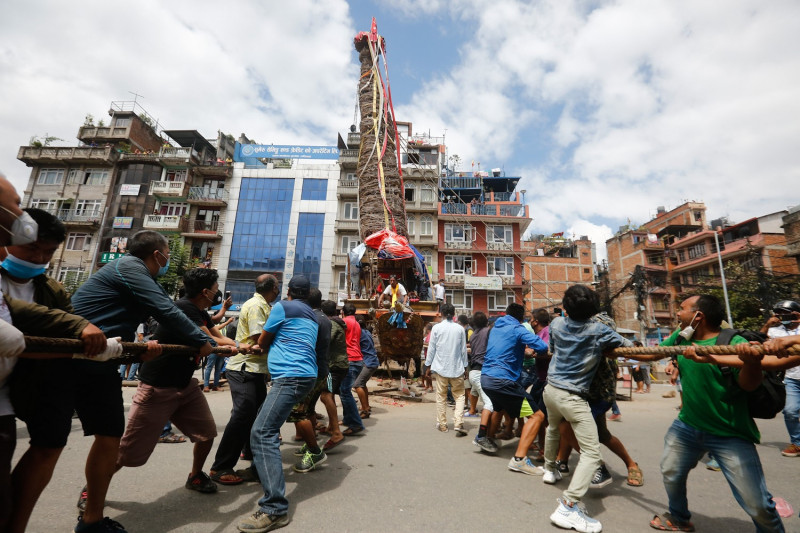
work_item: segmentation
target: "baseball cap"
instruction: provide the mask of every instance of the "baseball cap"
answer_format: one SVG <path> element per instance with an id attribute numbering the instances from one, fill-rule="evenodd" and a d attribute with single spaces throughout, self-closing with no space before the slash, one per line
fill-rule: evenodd
<path id="1" fill-rule="evenodd" d="M 301 274 L 292 277 L 288 285 L 290 289 L 310 290 L 311 286 L 309 281 L 307 277 Z"/>

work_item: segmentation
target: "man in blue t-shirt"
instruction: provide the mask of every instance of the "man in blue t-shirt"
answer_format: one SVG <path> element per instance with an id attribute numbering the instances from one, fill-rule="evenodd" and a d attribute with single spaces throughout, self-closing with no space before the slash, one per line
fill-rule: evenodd
<path id="1" fill-rule="evenodd" d="M 317 378 L 316 344 L 318 332 L 318 323 L 315 313 L 306 302 L 311 288 L 308 279 L 302 275 L 296 275 L 289 281 L 288 298 L 274 305 L 258 341 L 263 350 L 268 350 L 268 369 L 272 379 L 272 386 L 250 431 L 253 462 L 265 493 L 258 503 L 259 508 L 256 512 L 240 521 L 237 528 L 241 531 L 267 531 L 288 525 L 288 501 L 285 496 L 285 483 L 280 451 L 280 430 L 291 412 L 293 406 L 311 391 Z"/>

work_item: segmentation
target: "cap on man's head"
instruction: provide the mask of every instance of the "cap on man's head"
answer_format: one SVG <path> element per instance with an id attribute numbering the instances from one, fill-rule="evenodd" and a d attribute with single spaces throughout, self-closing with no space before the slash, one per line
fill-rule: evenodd
<path id="1" fill-rule="evenodd" d="M 307 277 L 301 274 L 293 276 L 288 285 L 289 289 L 296 289 L 308 291 L 311 287 L 310 282 Z"/>

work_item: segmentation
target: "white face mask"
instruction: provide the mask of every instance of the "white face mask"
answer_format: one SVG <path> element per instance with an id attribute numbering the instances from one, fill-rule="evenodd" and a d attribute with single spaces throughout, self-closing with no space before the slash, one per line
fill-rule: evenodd
<path id="1" fill-rule="evenodd" d="M 696 318 L 699 311 L 695 313 L 695 314 L 690 322 L 690 324 L 682 330 L 678 335 L 682 337 L 687 341 L 691 341 L 692 337 L 695 332 L 695 329 L 692 324 Z"/>
<path id="2" fill-rule="evenodd" d="M 38 232 L 38 225 L 28 213 L 23 211 L 22 215 L 17 216 L 4 206 L 0 206 L 1 209 L 16 217 L 10 230 L 4 226 L 0 225 L 0 228 L 11 235 L 11 245 L 16 246 L 32 243 L 37 240 Z"/>

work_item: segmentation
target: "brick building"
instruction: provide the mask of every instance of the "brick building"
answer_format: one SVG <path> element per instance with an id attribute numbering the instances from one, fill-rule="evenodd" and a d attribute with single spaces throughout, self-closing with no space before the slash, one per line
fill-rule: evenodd
<path id="1" fill-rule="evenodd" d="M 787 245 L 787 256 L 794 258 L 800 268 L 800 205 L 792 208 L 784 215 L 782 219 Z"/>
<path id="2" fill-rule="evenodd" d="M 524 304 L 527 310 L 531 311 L 538 308 L 545 308 L 551 311 L 556 307 L 560 307 L 563 294 L 569 286 L 576 284 L 592 285 L 595 281 L 596 259 L 595 246 L 586 235 L 576 239 L 565 238 L 562 234 L 554 234 L 550 236 L 538 235 L 531 240 L 522 243 L 526 254 L 524 260 L 524 272 L 528 285 L 524 298 Z"/>

